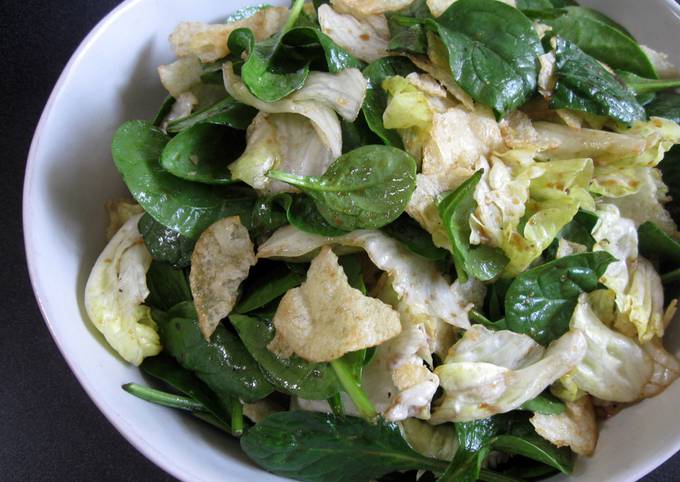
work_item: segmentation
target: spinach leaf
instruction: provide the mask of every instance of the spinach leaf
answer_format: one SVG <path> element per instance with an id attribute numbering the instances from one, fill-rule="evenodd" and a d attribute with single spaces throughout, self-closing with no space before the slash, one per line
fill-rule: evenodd
<path id="1" fill-rule="evenodd" d="M 499 118 L 520 106 L 535 91 L 539 66 L 538 57 L 544 53 L 541 43 L 531 21 L 517 9 L 496 0 L 457 0 L 435 21 L 427 19 L 427 25 L 438 33 L 448 52 L 450 69 L 455 81 L 475 100 L 492 108 Z"/>
<path id="2" fill-rule="evenodd" d="M 680 94 L 674 93 L 660 93 L 656 98 L 646 105 L 646 112 L 649 117 L 653 116 L 660 117 L 672 120 L 677 123 L 680 123 Z"/>
<path id="3" fill-rule="evenodd" d="M 562 413 L 567 409 L 564 403 L 546 391 L 535 398 L 524 403 L 519 408 L 519 410 L 529 411 L 546 415 L 557 415 Z"/>
<path id="4" fill-rule="evenodd" d="M 251 192 L 233 188 L 226 189 L 189 182 L 178 178 L 164 171 L 159 163 L 159 157 L 169 138 L 161 131 L 146 121 L 129 121 L 122 125 L 115 133 L 112 144 L 113 159 L 128 188 L 135 199 L 149 215 L 165 226 L 193 239 L 197 238 L 203 230 L 217 220 L 227 216 L 239 215 L 243 223 L 247 225 L 253 202 Z"/>
<path id="5" fill-rule="evenodd" d="M 159 310 L 152 310 L 152 315 L 158 326 L 160 338 L 165 351 L 172 356 L 186 369 L 191 371 L 221 398 L 237 397 L 247 402 L 258 401 L 273 392 L 273 387 L 261 372 L 257 363 L 248 352 L 241 341 L 223 326 L 219 325 L 208 342 L 203 338 L 199 329 L 193 303 L 185 302 L 177 305 L 166 313 Z"/>
<path id="6" fill-rule="evenodd" d="M 175 268 L 182 268 L 190 265 L 193 249 L 195 244 L 195 240 L 185 237 L 176 231 L 166 227 L 159 223 L 149 214 L 145 213 L 141 218 L 138 224 L 138 228 L 144 240 L 146 246 L 155 261 L 159 261 L 166 262 Z"/>
<path id="7" fill-rule="evenodd" d="M 574 457 L 570 449 L 567 447 L 558 448 L 537 434 L 528 419 L 520 423 L 514 422 L 508 434 L 497 435 L 493 442 L 493 448 L 502 452 L 523 456 L 550 466 L 565 474 L 569 474 L 573 471 Z"/>
<path id="8" fill-rule="evenodd" d="M 505 300 L 505 312 L 507 325 L 512 331 L 529 335 L 540 344 L 545 345 L 558 338 L 566 332 L 579 294 L 597 289 L 600 277 L 614 259 L 608 252 L 600 251 L 568 256 L 549 262 L 526 271 L 517 276 L 509 287 Z"/>
<path id="9" fill-rule="evenodd" d="M 406 214 L 403 214 L 392 222 L 382 227 L 381 230 L 388 235 L 401 243 L 411 252 L 430 260 L 437 261 L 445 259 L 448 255 L 447 251 L 434 245 L 430 234 L 426 231 L 412 218 Z"/>
<path id="10" fill-rule="evenodd" d="M 649 221 L 642 224 L 638 229 L 639 249 L 641 254 L 647 258 L 657 260 L 663 271 L 668 271 L 676 267 L 680 264 L 680 243 L 673 239 L 654 223 Z"/>
<path id="11" fill-rule="evenodd" d="M 367 89 L 362 107 L 362 111 L 365 117 L 368 126 L 385 144 L 399 148 L 403 148 L 402 140 L 395 129 L 386 129 L 383 122 L 383 114 L 388 104 L 388 94 L 382 88 L 383 81 L 390 77 L 398 75 L 405 76 L 417 70 L 411 61 L 403 57 L 390 56 L 379 59 L 369 65 L 363 70 L 363 74 L 367 81 Z"/>
<path id="12" fill-rule="evenodd" d="M 491 280 L 498 277 L 508 263 L 508 259 L 501 249 L 482 245 L 472 247 L 469 241 L 471 232 L 470 217 L 478 205 L 473 196 L 475 189 L 481 178 L 484 170 L 479 170 L 454 191 L 445 196 L 438 204 L 438 211 L 451 243 L 454 262 L 458 277 L 462 282 L 466 281 L 468 275 L 483 281 Z"/>
<path id="13" fill-rule="evenodd" d="M 313 199 L 320 214 L 331 226 L 348 231 L 363 228 L 369 229 L 382 227 L 396 219 L 403 211 L 410 198 L 415 186 L 416 164 L 414 159 L 404 151 L 393 147 L 373 145 L 361 147 L 341 156 L 319 177 L 296 175 L 274 170 L 269 172 L 269 177 L 289 183 L 305 192 Z"/>
<path id="14" fill-rule="evenodd" d="M 680 87 L 680 79 L 653 79 L 642 77 L 630 72 L 622 71 L 617 71 L 617 74 L 620 80 L 636 95 L 647 94 L 674 88 Z"/>
<path id="15" fill-rule="evenodd" d="M 623 123 L 628 124 L 645 118 L 644 108 L 638 103 L 634 95 L 592 57 L 586 54 L 575 44 L 561 37 L 556 37 L 556 62 L 557 80 L 550 106 L 554 108 L 562 108 L 608 116 Z"/>
<path id="16" fill-rule="evenodd" d="M 160 159 L 161 165 L 165 170 L 178 177 L 185 180 L 209 184 L 229 184 L 235 182 L 231 177 L 228 165 L 236 159 L 243 151 L 245 147 L 245 138 L 242 132 L 216 125 L 206 124 L 197 124 L 181 132 L 169 141 L 163 150 Z"/>
<path id="17" fill-rule="evenodd" d="M 591 234 L 598 219 L 597 215 L 589 211 L 580 209 L 572 220 L 560 230 L 556 238 L 546 250 L 543 254 L 550 259 L 555 259 L 559 244 L 559 239 L 563 239 L 584 245 L 588 248 L 588 251 L 592 251 L 595 241 Z"/>
<path id="18" fill-rule="evenodd" d="M 331 237 L 347 234 L 347 231 L 335 227 L 328 222 L 324 218 L 320 213 L 314 201 L 311 197 L 304 195 L 294 195 L 283 193 L 274 197 L 274 201 L 284 208 L 288 222 L 300 230 L 308 233 Z"/>
<path id="19" fill-rule="evenodd" d="M 444 474 L 437 480 L 440 482 L 475 482 L 479 477 L 482 463 L 490 451 L 493 438 L 501 428 L 501 420 L 498 416 L 472 421 L 455 423 L 455 427 L 459 445 L 454 457 Z"/>
<path id="20" fill-rule="evenodd" d="M 551 26 L 555 34 L 574 43 L 587 54 L 605 63 L 613 68 L 632 72 L 641 76 L 651 78 L 658 78 L 653 65 L 639 45 L 625 29 L 602 14 L 582 7 L 569 7 L 565 9 L 567 13 L 555 19 L 545 19 L 544 22 Z"/>
<path id="21" fill-rule="evenodd" d="M 267 265 L 265 270 L 254 268 L 245 284 L 242 297 L 234 310 L 235 313 L 242 314 L 248 313 L 262 307 L 284 295 L 287 291 L 300 285 L 305 279 L 304 273 L 301 273 L 288 269 L 285 264 L 279 263 L 275 263 L 273 266 Z"/>
<path id="22" fill-rule="evenodd" d="M 331 482 L 357 482 L 368 481 L 391 472 L 414 469 L 441 471 L 446 467 L 446 462 L 427 458 L 413 451 L 402 438 L 397 425 L 380 420 L 375 425 L 354 417 L 338 417 L 328 414 L 298 411 L 273 413 L 249 430 L 241 439 L 241 447 L 250 458 L 266 470 L 280 476 L 308 481 Z"/>
<path id="23" fill-rule="evenodd" d="M 250 227 L 249 231 L 252 237 L 256 240 L 269 235 L 284 225 L 288 224 L 288 220 L 285 212 L 279 209 L 272 196 L 258 198 L 255 202 L 250 218 Z"/>
<path id="24" fill-rule="evenodd" d="M 377 136 L 369 127 L 363 112 L 360 112 L 355 121 L 350 122 L 341 118 L 342 142 L 342 152 L 343 154 L 365 145 L 376 144 L 382 143 L 382 139 Z"/>
<path id="25" fill-rule="evenodd" d="M 187 117 L 175 120 L 169 123 L 167 129 L 167 133 L 175 133 L 183 131 L 199 124 L 210 124 L 227 126 L 236 129 L 246 129 L 249 125 L 256 114 L 257 110 L 250 106 L 243 104 L 228 96 L 228 97 L 201 111 L 194 113 Z M 220 63 L 219 70 L 220 82 L 222 82 L 222 70 Z"/>
<path id="26" fill-rule="evenodd" d="M 153 125 L 159 128 L 163 121 L 170 112 L 175 102 L 175 100 L 172 96 L 168 95 L 164 100 L 161 105 L 157 113 L 152 122 Z"/>
<path id="27" fill-rule="evenodd" d="M 539 10 L 555 8 L 561 8 L 563 7 L 577 5 L 577 2 L 570 0 L 516 0 L 516 5 L 518 9 L 523 10 Z"/>
<path id="28" fill-rule="evenodd" d="M 189 284 L 184 271 L 180 269 L 175 269 L 167 263 L 153 260 L 146 274 L 146 282 L 149 290 L 149 294 L 145 302 L 149 306 L 162 310 L 168 310 L 180 302 L 193 300 Z"/>
<path id="29" fill-rule="evenodd" d="M 219 398 L 200 380 L 191 372 L 183 368 L 172 358 L 162 354 L 157 356 L 146 358 L 140 366 L 142 372 L 162 381 L 201 404 L 204 410 L 212 414 L 227 428 L 231 428 L 231 415 L 234 404 L 241 404 L 235 397 Z"/>
<path id="30" fill-rule="evenodd" d="M 311 50 L 321 50 L 322 55 L 324 60 L 322 68 L 331 73 L 337 73 L 348 68 L 356 68 L 360 70 L 364 68 L 364 63 L 353 56 L 347 51 L 335 43 L 332 39 L 317 28 L 309 27 L 296 27 L 286 33 L 282 40 L 283 43 L 292 47 L 304 47 L 306 56 L 310 58 L 319 56 Z"/>
<path id="31" fill-rule="evenodd" d="M 668 187 L 668 193 L 673 201 L 665 205 L 668 210 L 676 224 L 680 224 L 680 145 L 674 145 L 665 155 L 662 161 L 658 166 L 662 173 L 662 180 Z M 680 117 L 680 101 L 678 107 L 678 114 Z M 680 100 L 680 94 L 677 98 Z"/>
<path id="32" fill-rule="evenodd" d="M 426 32 L 424 26 L 421 22 L 414 22 L 411 20 L 416 19 L 420 20 L 432 17 L 431 13 L 427 4 L 426 0 L 415 0 L 411 5 L 399 11 L 386 13 L 390 35 L 390 39 L 387 51 L 426 55 L 428 45 Z"/>
<path id="33" fill-rule="evenodd" d="M 232 314 L 229 318 L 249 352 L 258 363 L 265 376 L 274 386 L 277 390 L 290 395 L 295 395 L 305 399 L 324 400 L 338 393 L 340 386 L 334 372 L 328 364 L 310 363 L 294 355 L 287 359 L 281 358 L 270 351 L 267 346 L 275 335 L 275 328 L 270 322 L 254 317 L 236 314 Z"/>
<path id="34" fill-rule="evenodd" d="M 296 59 L 286 55 L 285 61 L 281 58 L 282 44 L 282 37 L 294 27 L 302 11 L 304 0 L 294 0 L 287 20 L 281 31 L 270 38 L 256 43 L 253 32 L 246 28 L 237 29 L 230 34 L 228 41 L 230 51 L 237 54 L 248 52 L 248 57 L 241 69 L 241 76 L 244 83 L 253 95 L 266 102 L 273 102 L 277 101 L 303 86 L 309 72 L 308 62 L 301 59 Z"/>

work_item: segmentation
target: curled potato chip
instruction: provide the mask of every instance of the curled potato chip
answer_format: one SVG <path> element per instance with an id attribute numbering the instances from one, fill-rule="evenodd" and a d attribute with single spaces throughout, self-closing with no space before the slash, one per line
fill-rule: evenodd
<path id="1" fill-rule="evenodd" d="M 109 217 L 109 223 L 106 232 L 106 239 L 110 241 L 118 231 L 131 217 L 144 212 L 141 206 L 132 201 L 120 199 L 108 201 L 105 206 Z"/>
<path id="2" fill-rule="evenodd" d="M 598 431 L 594 408 L 588 395 L 572 402 L 566 401 L 566 411 L 556 415 L 547 415 L 536 413 L 530 420 L 536 431 L 542 437 L 558 447 L 569 446 L 576 454 L 589 456 L 593 454 L 598 440 Z"/>
<path id="3" fill-rule="evenodd" d="M 334 360 L 349 352 L 378 345 L 398 335 L 402 329 L 398 313 L 388 305 L 377 299 L 368 297 L 349 285 L 347 277 L 330 247 L 325 246 L 312 261 L 307 276 L 307 280 L 300 287 L 289 290 L 281 300 L 273 320 L 277 334 L 268 347 L 281 356 L 287 357 L 294 353 L 306 360 L 314 362 L 326 362 Z"/>
<path id="4" fill-rule="evenodd" d="M 186 56 L 166 65 L 160 65 L 158 68 L 158 73 L 162 84 L 172 97 L 177 98 L 182 94 L 190 89 L 201 81 L 201 76 L 203 72 L 199 59 L 195 56 Z"/>
<path id="5" fill-rule="evenodd" d="M 207 24 L 200 22 L 181 22 L 170 36 L 170 42 L 178 57 L 193 55 L 197 56 L 203 63 L 213 62 L 228 55 L 229 49 L 227 43 L 230 33 L 239 28 L 248 28 L 252 30 L 256 40 L 263 40 L 281 30 L 288 16 L 288 9 L 283 7 L 268 7 L 260 10 L 251 16 L 228 24 Z"/>
<path id="6" fill-rule="evenodd" d="M 190 285 L 196 308 L 201 332 L 207 340 L 214 331 L 220 321 L 230 313 L 235 303 L 241 282 L 247 278 L 250 267 L 256 263 L 254 249 L 247 230 L 241 223 L 238 216 L 221 219 L 214 223 L 202 233 L 195 246 L 192 256 L 192 266 L 190 276 Z"/>

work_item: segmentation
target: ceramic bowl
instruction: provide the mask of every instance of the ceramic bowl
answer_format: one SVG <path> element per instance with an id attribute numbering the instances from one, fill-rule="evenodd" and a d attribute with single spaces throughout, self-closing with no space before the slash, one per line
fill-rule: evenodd
<path id="1" fill-rule="evenodd" d="M 156 66 L 173 60 L 167 39 L 176 24 L 183 20 L 218 21 L 236 9 L 252 4 L 253 0 L 219 2 L 212 0 L 127 0 L 102 20 L 82 42 L 60 77 L 43 112 L 30 149 L 25 180 L 23 213 L 26 250 L 33 287 L 47 325 L 67 362 L 92 400 L 127 440 L 161 468 L 180 479 L 195 481 L 282 480 L 249 463 L 236 442 L 174 411 L 145 403 L 125 393 L 120 387 L 125 382 L 144 382 L 138 370 L 117 358 L 86 319 L 82 301 L 85 282 L 91 266 L 105 244 L 104 231 L 107 220 L 104 202 L 127 194 L 111 159 L 110 142 L 116 127 L 126 119 L 150 119 L 165 95 L 156 75 Z M 603 424 L 597 451 L 593 459 L 580 458 L 573 476 L 580 481 L 633 481 L 655 468 L 680 448 L 680 419 L 677 415 L 680 387 L 679 381 L 660 396 L 640 403 Z M 680 8 L 670 0 L 585 0 L 581 3 L 600 9 L 628 28 L 642 43 L 669 53 L 675 64 L 680 66 Z M 670 350 L 677 353 L 680 346 L 680 326 L 672 326 L 666 342 Z"/>

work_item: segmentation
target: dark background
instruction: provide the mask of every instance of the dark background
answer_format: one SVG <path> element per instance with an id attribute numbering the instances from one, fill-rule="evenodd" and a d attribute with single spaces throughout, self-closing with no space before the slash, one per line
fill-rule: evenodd
<path id="1" fill-rule="evenodd" d="M 118 2 L 114 0 L 10 1 L 0 9 L 0 120 L 0 196 L 2 275 L 0 279 L 0 375 L 0 479 L 9 481 L 22 480 L 138 480 L 161 481 L 173 479 L 142 456 L 110 425 L 81 388 L 56 347 L 38 310 L 31 288 L 24 258 L 21 218 L 21 202 L 24 168 L 32 135 L 47 99 L 61 71 L 81 40 Z M 649 482 L 680 480 L 680 454 L 642 480 Z"/>

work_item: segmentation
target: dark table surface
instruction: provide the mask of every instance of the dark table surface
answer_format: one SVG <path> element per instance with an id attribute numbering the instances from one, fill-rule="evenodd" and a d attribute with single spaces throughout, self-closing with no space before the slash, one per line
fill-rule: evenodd
<path id="1" fill-rule="evenodd" d="M 0 326 L 0 405 L 3 415 L 0 425 L 0 479 L 9 481 L 72 480 L 133 480 L 160 481 L 173 479 L 142 456 L 107 421 L 87 396 L 65 363 L 42 320 L 31 289 L 24 258 L 21 224 L 21 196 L 25 163 L 32 135 L 48 96 L 62 69 L 81 40 L 118 2 L 114 0 L 22 0 L 8 0 L 0 16 L 0 78 L 2 83 L 0 108 L 3 130 L 1 137 L 0 188 L 2 274 L 0 284 L 3 305 Z M 680 453 L 642 480 L 648 482 L 680 480 Z"/>

